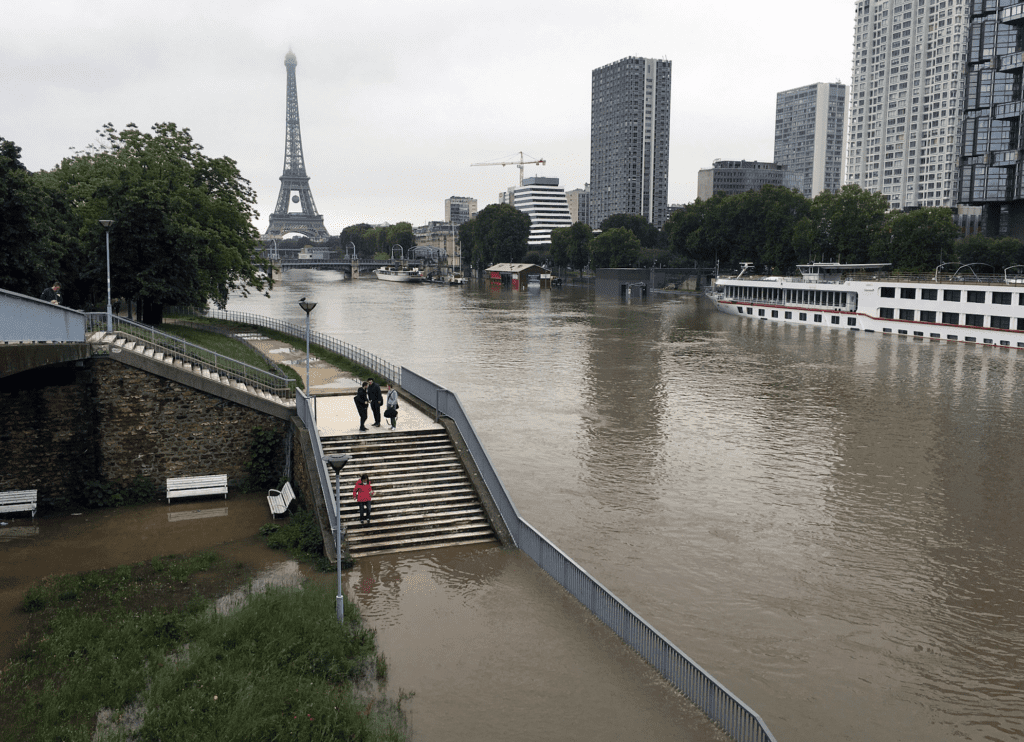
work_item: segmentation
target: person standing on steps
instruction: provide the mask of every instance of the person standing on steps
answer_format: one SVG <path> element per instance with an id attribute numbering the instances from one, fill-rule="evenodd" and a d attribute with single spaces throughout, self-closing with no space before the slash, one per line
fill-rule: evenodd
<path id="1" fill-rule="evenodd" d="M 367 382 L 364 382 L 360 387 L 355 396 L 354 401 L 359 415 L 360 421 L 359 431 L 362 432 L 368 431 L 365 425 L 368 415 L 368 404 L 369 400 L 367 392 Z"/>
<path id="2" fill-rule="evenodd" d="M 387 406 L 384 415 L 390 422 L 391 429 L 396 429 L 398 409 L 399 408 L 397 390 L 394 389 L 392 384 L 388 382 Z"/>
<path id="3" fill-rule="evenodd" d="M 374 420 L 373 427 L 380 427 L 381 419 L 381 407 L 383 403 L 383 399 L 380 387 L 372 377 L 367 379 L 368 385 L 367 391 L 370 405 L 373 412 Z"/>
<path id="4" fill-rule="evenodd" d="M 359 509 L 359 519 L 361 523 L 369 523 L 371 516 L 371 501 L 373 492 L 368 474 L 362 473 L 353 490 L 353 496 L 357 501 Z"/>

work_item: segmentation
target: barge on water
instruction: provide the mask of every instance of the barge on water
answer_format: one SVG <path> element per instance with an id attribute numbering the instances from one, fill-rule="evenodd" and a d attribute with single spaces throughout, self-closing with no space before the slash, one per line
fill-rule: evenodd
<path id="1" fill-rule="evenodd" d="M 944 264 L 929 275 L 890 274 L 891 263 L 849 264 L 819 262 L 798 265 L 800 276 L 784 277 L 745 275 L 750 267 L 746 262 L 738 276 L 716 278 L 707 294 L 718 310 L 731 314 L 778 322 L 901 335 L 922 338 L 1008 347 L 1024 348 L 1024 275 L 1008 272 L 1024 266 L 1013 266 L 1001 275 L 977 275 L 970 266 L 960 266 L 954 273 L 942 270 L 960 264 Z"/>

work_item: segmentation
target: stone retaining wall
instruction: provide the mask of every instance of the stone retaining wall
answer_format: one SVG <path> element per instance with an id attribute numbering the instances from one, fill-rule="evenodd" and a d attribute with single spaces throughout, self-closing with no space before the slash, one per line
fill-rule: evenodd
<path id="1" fill-rule="evenodd" d="M 84 481 L 103 480 L 126 484 L 141 476 L 155 480 L 162 486 L 165 477 L 210 474 L 228 474 L 229 486 L 239 486 L 246 478 L 253 429 L 271 429 L 284 436 L 289 427 L 288 421 L 107 358 L 94 358 L 71 365 L 52 367 L 0 378 L 0 490 L 38 488 L 41 510 L 70 507 L 80 497 Z"/>

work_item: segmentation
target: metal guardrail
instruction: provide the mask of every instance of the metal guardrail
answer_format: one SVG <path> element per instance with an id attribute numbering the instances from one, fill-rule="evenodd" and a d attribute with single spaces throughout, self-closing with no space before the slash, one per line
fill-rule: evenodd
<path id="1" fill-rule="evenodd" d="M 327 469 L 327 465 L 323 458 L 323 449 L 316 422 L 315 403 L 311 404 L 311 398 L 300 390 L 296 391 L 296 413 L 305 426 L 310 435 L 313 448 L 318 453 L 317 470 L 322 492 L 334 537 L 338 538 L 339 528 L 338 530 L 339 521 L 338 502 L 332 487 L 330 475 Z"/>
<path id="2" fill-rule="evenodd" d="M 774 742 L 774 737 L 758 714 L 744 703 L 521 517 L 503 486 L 456 395 L 408 369 L 402 368 L 403 390 L 452 420 L 459 430 L 516 545 L 659 672 L 670 684 L 682 693 L 737 742 Z"/>
<path id="3" fill-rule="evenodd" d="M 310 343 L 318 345 L 372 371 L 387 380 L 401 387 L 401 368 L 359 348 L 319 332 L 310 331 Z M 219 319 L 266 328 L 290 335 L 305 342 L 305 326 L 296 325 L 260 315 L 224 310 L 188 308 L 174 308 L 167 310 L 186 315 Z"/>
<path id="4" fill-rule="evenodd" d="M 280 398 L 289 399 L 295 396 L 296 382 L 212 351 L 146 325 L 120 317 L 113 317 L 113 332 L 142 341 L 154 349 L 183 362 L 200 366 L 220 375 Z M 106 331 L 106 313 L 86 313 L 86 331 L 91 332 Z"/>
<path id="5" fill-rule="evenodd" d="M 57 305 L 19 293 L 0 289 L 0 342 L 84 342 L 86 320 L 83 312 Z"/>

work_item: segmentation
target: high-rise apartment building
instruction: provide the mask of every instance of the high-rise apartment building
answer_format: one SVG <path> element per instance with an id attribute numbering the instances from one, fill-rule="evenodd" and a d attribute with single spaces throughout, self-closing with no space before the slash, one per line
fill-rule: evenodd
<path id="1" fill-rule="evenodd" d="M 574 223 L 581 221 L 586 222 L 588 218 L 590 190 L 589 182 L 583 189 L 573 189 L 566 192 L 566 197 L 569 208 L 571 221 Z"/>
<path id="2" fill-rule="evenodd" d="M 592 76 L 591 152 L 589 225 L 596 228 L 607 217 L 616 214 L 642 214 L 658 228 L 667 220 L 667 206 L 671 85 L 671 61 L 629 57 L 593 70 Z"/>
<path id="3" fill-rule="evenodd" d="M 799 188 L 806 197 L 812 198 L 822 191 L 838 192 L 842 184 L 843 144 L 846 86 L 840 83 L 817 83 L 777 93 L 774 163 L 785 166 L 790 173 L 802 176 L 804 184 Z"/>
<path id="4" fill-rule="evenodd" d="M 564 190 L 560 187 L 558 178 L 536 176 L 523 179 L 522 185 L 515 189 L 513 203 L 515 208 L 529 215 L 531 219 L 531 226 L 527 244 L 531 247 L 537 247 L 551 244 L 551 229 L 568 227 L 572 225 L 569 209 Z"/>
<path id="5" fill-rule="evenodd" d="M 965 65 L 968 46 L 968 9 L 970 4 L 995 6 L 995 0 L 857 0 L 856 7 L 854 54 L 848 111 L 846 181 L 886 196 L 892 209 L 919 206 L 955 206 L 958 201 L 958 160 L 964 99 Z"/>
<path id="6" fill-rule="evenodd" d="M 1009 235 L 1020 239 L 1024 238 L 1024 168 L 1020 160 L 1024 142 L 1021 122 L 1024 105 L 1022 86 L 1024 75 L 1024 4 L 976 0 L 970 4 L 970 35 L 967 56 L 963 144 L 959 186 L 961 203 L 982 207 L 984 231 L 991 236 Z"/>
<path id="7" fill-rule="evenodd" d="M 445 199 L 445 221 L 456 225 L 460 225 L 468 221 L 476 215 L 477 211 L 477 199 L 469 197 L 461 197 L 453 196 Z"/>

